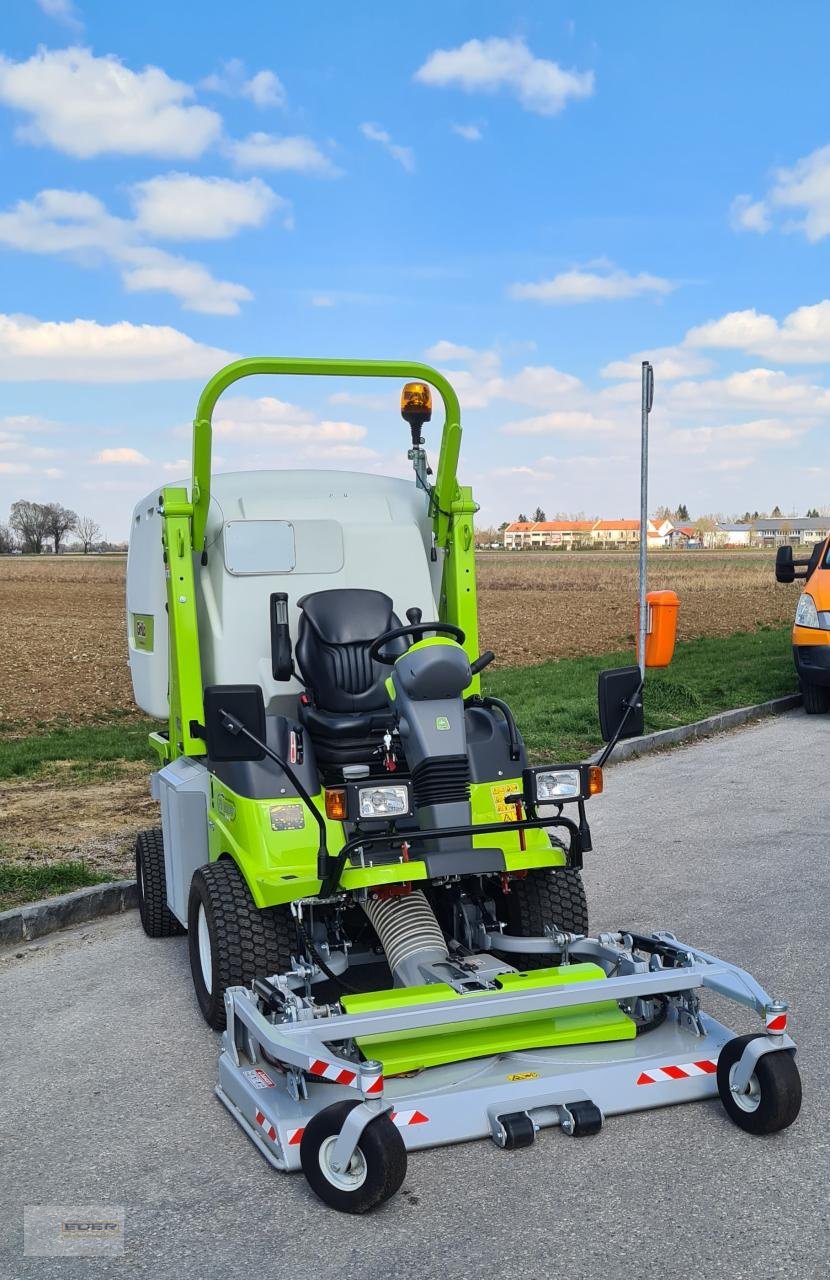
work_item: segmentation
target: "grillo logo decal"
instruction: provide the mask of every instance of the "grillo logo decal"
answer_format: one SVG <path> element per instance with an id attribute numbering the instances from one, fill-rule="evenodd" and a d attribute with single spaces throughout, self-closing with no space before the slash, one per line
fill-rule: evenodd
<path id="1" fill-rule="evenodd" d="M 448 717 L 444 716 L 437 716 L 435 722 L 435 729 L 441 731 L 448 731 L 451 727 Z"/>

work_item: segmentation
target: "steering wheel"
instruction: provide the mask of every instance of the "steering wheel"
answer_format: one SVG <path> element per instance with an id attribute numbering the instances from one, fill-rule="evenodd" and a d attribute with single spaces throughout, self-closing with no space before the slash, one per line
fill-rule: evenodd
<path id="1" fill-rule="evenodd" d="M 384 646 L 399 638 L 411 637 L 413 641 L 429 633 L 446 635 L 463 645 L 465 638 L 465 632 L 455 625 L 439 621 L 412 623 L 384 632 L 374 641 L 369 650 L 369 657 L 382 665 L 393 666 L 400 655 L 389 655 L 381 652 Z"/>

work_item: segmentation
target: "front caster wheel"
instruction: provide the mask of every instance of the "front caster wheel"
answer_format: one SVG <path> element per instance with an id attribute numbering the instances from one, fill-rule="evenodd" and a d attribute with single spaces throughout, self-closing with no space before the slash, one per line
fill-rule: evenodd
<path id="1" fill-rule="evenodd" d="M 332 1152 L 347 1115 L 359 1102 L 341 1101 L 325 1108 L 316 1114 L 305 1127 L 300 1148 L 301 1165 L 310 1186 L 324 1203 L 342 1212 L 362 1214 L 382 1203 L 396 1193 L 404 1180 L 407 1164 L 406 1149 L 400 1133 L 387 1113 L 370 1121 L 362 1133 L 347 1169 L 335 1171 L 331 1166 Z"/>
<path id="2" fill-rule="evenodd" d="M 733 1037 L 720 1052 L 717 1068 L 717 1084 L 722 1103 L 731 1120 L 739 1127 L 754 1135 L 771 1134 L 787 1127 L 796 1119 L 800 1109 L 802 1094 L 800 1076 L 792 1053 L 787 1050 L 772 1051 L 761 1056 L 747 1085 L 739 1091 L 735 1086 L 735 1078 L 738 1064 L 745 1048 L 757 1035 Z"/>

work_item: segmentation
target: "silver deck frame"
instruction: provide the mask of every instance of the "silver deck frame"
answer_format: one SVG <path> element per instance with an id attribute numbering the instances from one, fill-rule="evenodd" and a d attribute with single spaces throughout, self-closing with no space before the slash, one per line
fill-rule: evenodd
<path id="1" fill-rule="evenodd" d="M 510 991 L 359 1014 L 342 1014 L 296 1002 L 297 1020 L 272 1022 L 259 1011 L 256 998 L 248 988 L 233 987 L 226 994 L 227 1023 L 219 1065 L 218 1096 L 264 1156 L 276 1168 L 289 1171 L 300 1169 L 300 1143 L 306 1123 L 320 1110 L 340 1100 L 359 1100 L 338 1140 L 337 1157 L 347 1162 L 366 1124 L 381 1112 L 390 1112 L 409 1151 L 489 1136 L 502 1146 L 504 1135 L 499 1116 L 526 1111 L 537 1128 L 569 1125 L 568 1103 L 590 1100 L 606 1116 L 717 1096 L 716 1064 L 721 1049 L 736 1033 L 696 1008 L 695 995 L 708 989 L 759 1014 L 763 1024 L 738 1063 L 736 1085 L 747 1083 L 762 1053 L 796 1049 L 786 1030 L 786 1003 L 772 999 L 746 971 L 679 942 L 669 933 L 655 933 L 649 940 L 676 948 L 675 964 L 665 968 L 657 954 L 648 963 L 632 952 L 627 934 L 610 934 L 575 940 L 566 947 L 570 961 L 592 960 L 617 976 L 547 988 Z M 689 993 L 690 1001 L 674 1000 L 664 1023 L 637 1039 L 520 1051 L 463 1061 L 385 1079 L 378 1062 L 358 1062 L 331 1047 L 360 1037 L 590 1004 Z M 522 939 L 522 950 L 562 954 L 551 938 Z"/>

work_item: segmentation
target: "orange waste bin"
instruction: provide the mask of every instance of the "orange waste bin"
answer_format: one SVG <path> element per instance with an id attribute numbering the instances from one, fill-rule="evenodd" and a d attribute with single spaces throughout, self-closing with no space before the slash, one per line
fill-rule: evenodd
<path id="1" fill-rule="evenodd" d="M 647 617 L 645 655 L 645 667 L 667 667 L 671 662 L 675 646 L 679 600 L 677 593 L 672 590 L 649 591 L 646 596 L 647 608 Z M 639 637 L 639 607 L 637 613 L 638 626 L 636 633 Z"/>

